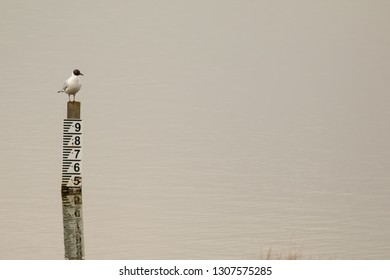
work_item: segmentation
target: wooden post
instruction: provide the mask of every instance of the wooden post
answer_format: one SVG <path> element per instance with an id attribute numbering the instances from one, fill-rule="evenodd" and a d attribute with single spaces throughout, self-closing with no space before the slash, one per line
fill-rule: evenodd
<path id="1" fill-rule="evenodd" d="M 67 107 L 67 119 L 64 119 L 63 128 L 63 150 L 62 173 L 62 182 L 61 187 L 63 215 L 64 233 L 65 259 L 72 260 L 79 260 L 84 259 L 85 254 L 84 249 L 83 226 L 82 203 L 82 175 L 81 171 L 82 147 L 82 121 L 80 118 L 80 102 L 68 102 Z"/>
<path id="2" fill-rule="evenodd" d="M 72 101 L 74 102 L 70 101 L 67 104 L 67 119 L 80 119 L 81 104 L 80 102 Z"/>

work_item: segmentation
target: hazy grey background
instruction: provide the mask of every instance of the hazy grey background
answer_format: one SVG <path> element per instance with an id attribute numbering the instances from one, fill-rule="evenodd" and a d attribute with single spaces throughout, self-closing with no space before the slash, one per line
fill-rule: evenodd
<path id="1" fill-rule="evenodd" d="M 56 93 L 75 67 L 84 72 L 83 87 L 76 99 L 82 102 L 82 117 L 84 124 L 83 176 L 85 247 L 87 259 L 229 259 L 260 258 L 271 248 L 274 252 L 297 252 L 309 258 L 366 259 L 390 259 L 390 132 L 390 68 L 390 1 L 260 1 L 178 1 L 29 1 L 1 0 L 0 5 L 0 156 L 0 259 L 62 259 L 64 255 L 60 188 L 62 141 L 62 121 L 65 116 L 67 95 Z"/>

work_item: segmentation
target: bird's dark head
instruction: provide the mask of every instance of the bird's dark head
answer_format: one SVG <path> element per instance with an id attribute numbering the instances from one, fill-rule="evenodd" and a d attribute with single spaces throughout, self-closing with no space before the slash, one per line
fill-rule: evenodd
<path id="1" fill-rule="evenodd" d="M 81 70 L 75 69 L 73 72 L 73 74 L 77 76 L 82 75 L 84 75 L 79 71 Z"/>

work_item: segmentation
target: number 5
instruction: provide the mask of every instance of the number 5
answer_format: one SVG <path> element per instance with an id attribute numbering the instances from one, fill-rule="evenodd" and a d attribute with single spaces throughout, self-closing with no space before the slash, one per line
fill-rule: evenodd
<path id="1" fill-rule="evenodd" d="M 76 186 L 80 184 L 82 179 L 83 178 L 79 176 L 75 176 L 74 179 L 74 185 L 76 185 Z"/>

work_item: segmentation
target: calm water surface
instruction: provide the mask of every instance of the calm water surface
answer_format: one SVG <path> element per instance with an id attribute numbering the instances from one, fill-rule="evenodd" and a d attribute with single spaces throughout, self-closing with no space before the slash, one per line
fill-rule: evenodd
<path id="1" fill-rule="evenodd" d="M 62 120 L 65 116 L 67 97 L 56 93 L 75 67 L 84 73 L 82 90 L 76 97 L 82 104 L 82 117 L 84 125 L 83 178 L 85 249 L 87 259 L 240 259 L 265 257 L 270 248 L 275 254 L 295 252 L 306 258 L 344 259 L 390 259 L 390 109 L 389 64 L 390 32 L 389 3 L 330 1 L 323 3 L 300 1 L 300 6 L 288 1 L 281 5 L 264 1 L 119 1 L 115 4 L 104 1 L 82 1 L 67 9 L 50 1 L 35 2 L 2 1 L 0 5 L 0 58 L 0 113 L 0 183 L 0 259 L 63 259 L 64 253 L 60 187 L 62 143 Z"/>

